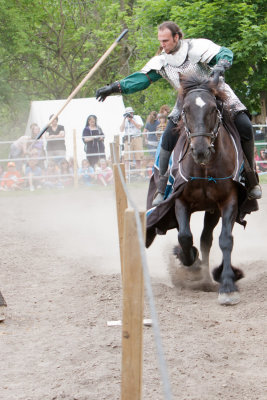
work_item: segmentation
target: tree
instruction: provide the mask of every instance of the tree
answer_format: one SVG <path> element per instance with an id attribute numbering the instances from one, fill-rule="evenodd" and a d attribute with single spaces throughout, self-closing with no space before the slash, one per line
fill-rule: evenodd
<path id="1" fill-rule="evenodd" d="M 0 0 L 1 11 L 0 18 L 0 64 L 0 116 L 2 131 L 12 132 L 13 137 L 24 128 L 30 100 L 66 98 L 78 84 L 124 28 L 129 28 L 129 33 L 92 78 L 79 93 L 80 97 L 94 95 L 97 88 L 139 70 L 158 50 L 157 25 L 165 20 L 174 20 L 180 25 L 188 37 L 206 37 L 221 45 L 231 48 L 235 52 L 234 64 L 227 74 L 226 79 L 244 103 L 253 111 L 260 111 L 260 98 L 266 98 L 266 37 L 267 33 L 265 5 L 265 0 L 246 1 L 236 0 L 222 2 L 218 0 L 198 0 L 193 2 L 170 0 L 8 0 Z M 171 107 L 175 102 L 176 94 L 166 81 L 160 80 L 146 90 L 124 98 L 126 105 L 130 105 L 145 118 L 151 110 L 158 110 L 162 104 L 168 103 Z"/>
<path id="2" fill-rule="evenodd" d="M 267 79 L 266 55 L 267 31 L 266 4 L 265 0 L 245 1 L 236 0 L 221 2 L 221 0 L 201 0 L 192 2 L 186 1 L 179 2 L 172 0 L 167 1 L 163 0 L 150 1 L 146 0 L 142 2 L 142 10 L 138 9 L 140 26 L 144 24 L 155 26 L 164 20 L 172 20 L 177 22 L 189 38 L 205 37 L 223 46 L 231 48 L 234 53 L 234 63 L 231 69 L 227 73 L 226 78 L 229 83 L 243 102 L 249 107 L 250 111 L 260 111 L 260 93 L 266 97 Z"/>

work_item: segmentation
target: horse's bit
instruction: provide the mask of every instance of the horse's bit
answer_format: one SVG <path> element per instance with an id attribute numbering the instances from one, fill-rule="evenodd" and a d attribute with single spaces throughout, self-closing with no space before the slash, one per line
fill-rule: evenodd
<path id="1" fill-rule="evenodd" d="M 213 149 L 215 140 L 218 134 L 219 128 L 222 120 L 222 116 L 220 111 L 217 107 L 217 112 L 216 123 L 212 131 L 210 132 L 197 133 L 191 132 L 190 131 L 188 127 L 185 111 L 183 107 L 181 114 L 185 129 L 189 142 L 190 143 L 191 142 L 191 138 L 199 136 L 203 136 L 210 137 L 211 139 L 211 144 L 210 146 L 213 151 L 215 150 Z M 205 91 L 211 94 L 208 90 L 204 89 L 193 89 L 187 93 L 187 95 L 195 91 Z"/>

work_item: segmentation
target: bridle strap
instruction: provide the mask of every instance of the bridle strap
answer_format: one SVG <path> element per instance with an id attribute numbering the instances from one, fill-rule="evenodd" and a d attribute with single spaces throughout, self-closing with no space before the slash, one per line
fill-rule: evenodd
<path id="1" fill-rule="evenodd" d="M 212 133 L 190 133 L 189 136 L 190 138 L 194 137 L 203 136 L 209 137 L 213 137 L 215 135 Z"/>
<path id="2" fill-rule="evenodd" d="M 190 143 L 192 137 L 198 137 L 202 136 L 209 137 L 212 139 L 212 146 L 217 136 L 220 125 L 222 120 L 222 116 L 220 111 L 216 106 L 217 110 L 217 117 L 216 124 L 212 132 L 195 133 L 190 131 L 187 124 L 186 115 L 186 114 L 183 108 L 182 111 L 181 116 L 183 120 L 186 133 Z M 193 92 L 205 91 L 214 97 L 215 102 L 216 104 L 216 99 L 210 91 L 206 89 L 200 88 L 196 89 L 193 89 L 188 92 L 185 97 Z"/>

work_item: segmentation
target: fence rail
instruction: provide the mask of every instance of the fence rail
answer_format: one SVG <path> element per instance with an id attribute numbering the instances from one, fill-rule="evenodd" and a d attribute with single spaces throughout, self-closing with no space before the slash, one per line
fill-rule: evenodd
<path id="1" fill-rule="evenodd" d="M 8 156 L 0 158 L 0 167 L 2 174 L 0 170 L 0 178 L 2 182 L 8 179 L 3 177 L 3 171 L 7 168 L 7 163 L 14 162 L 21 175 L 21 179 L 25 184 L 29 179 L 25 171 L 29 165 L 35 162 L 42 170 L 41 179 L 46 179 L 59 178 L 58 175 L 62 178 L 73 177 L 73 183 L 78 182 L 81 177 L 80 169 L 82 160 L 77 160 L 76 134 L 74 130 L 73 135 L 74 144 L 72 153 L 68 160 L 71 168 L 67 171 L 62 172 L 58 171 L 52 174 L 48 170 L 48 166 L 52 160 L 58 165 L 66 158 L 63 153 L 59 155 L 52 155 L 46 149 L 47 139 L 41 139 L 42 146 L 39 149 L 39 155 L 33 146 L 35 142 L 33 139 L 26 139 L 30 149 L 26 154 L 20 154 L 15 157 Z M 127 143 L 128 147 L 126 150 L 122 134 L 116 136 L 119 144 L 119 158 L 121 162 L 125 162 L 126 168 L 126 175 L 128 183 L 135 180 L 147 180 L 151 177 L 156 151 L 162 132 L 156 131 L 152 132 L 142 132 L 143 142 L 143 146 L 141 150 L 135 150 L 131 149 L 131 142 Z M 267 174 L 267 125 L 253 125 L 255 136 L 255 145 L 258 155 L 255 162 L 259 174 Z M 84 153 L 84 159 L 91 160 L 97 158 L 106 158 L 106 153 L 102 152 L 94 153 Z M 17 140 L 0 141 L 0 154 L 4 154 L 1 150 L 1 146 L 8 146 L 4 153 L 8 154 L 10 148 Z M 263 140 L 257 141 L 257 132 L 264 132 L 264 136 Z M 96 179 L 98 173 L 95 169 L 92 176 Z M 92 139 L 98 139 L 100 136 L 91 136 Z M 141 159 L 139 163 L 136 162 L 136 157 Z M 62 139 L 53 139 L 53 141 L 62 141 Z M 35 176 L 33 178 L 35 181 L 39 178 Z M 109 165 L 111 166 L 110 160 L 108 160 Z"/>

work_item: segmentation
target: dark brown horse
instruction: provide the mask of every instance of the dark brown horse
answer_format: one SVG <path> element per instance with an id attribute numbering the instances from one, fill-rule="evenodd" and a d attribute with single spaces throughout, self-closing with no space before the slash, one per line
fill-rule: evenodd
<path id="1" fill-rule="evenodd" d="M 239 183 L 234 178 L 238 175 L 237 164 L 237 145 L 222 123 L 221 114 L 217 106 L 217 99 L 224 100 L 224 94 L 210 80 L 193 77 L 182 78 L 179 102 L 182 107 L 182 118 L 179 129 L 184 132 L 184 140 L 181 136 L 176 146 L 180 146 L 178 160 L 174 161 L 174 167 L 184 181 L 178 196 L 172 195 L 172 217 L 177 221 L 170 228 L 177 227 L 179 245 L 176 249 L 176 254 L 184 266 L 192 266 L 198 258 L 198 251 L 193 245 L 193 237 L 190 227 L 190 218 L 192 213 L 199 211 L 205 211 L 204 226 L 201 236 L 200 242 L 203 264 L 208 268 L 210 251 L 213 239 L 213 231 L 221 216 L 222 222 L 222 227 L 219 239 L 219 245 L 222 252 L 222 264 L 213 270 L 213 279 L 219 283 L 219 303 L 227 305 L 239 303 L 239 295 L 236 281 L 244 276 L 242 271 L 232 266 L 231 261 L 231 255 L 233 247 L 233 239 L 232 230 L 238 214 Z M 156 211 L 158 215 L 166 207 L 167 200 L 158 206 Z M 157 229 L 167 223 L 164 219 L 157 225 Z M 181 140 L 184 141 L 181 148 Z"/>

